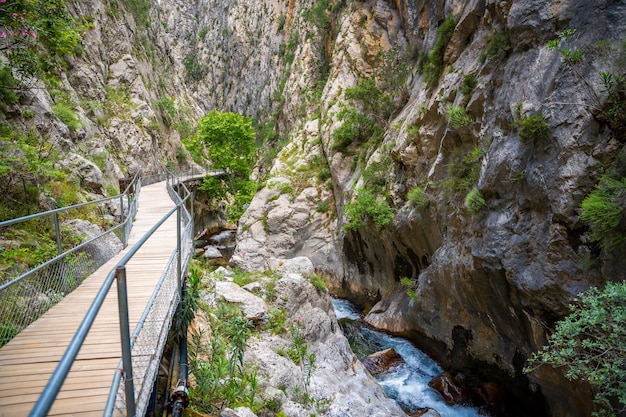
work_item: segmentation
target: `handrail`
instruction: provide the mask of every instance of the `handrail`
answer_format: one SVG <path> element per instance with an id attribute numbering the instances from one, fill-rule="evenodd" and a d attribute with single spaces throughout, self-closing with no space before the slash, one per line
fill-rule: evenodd
<path id="1" fill-rule="evenodd" d="M 137 196 L 141 187 L 141 179 L 139 171 L 122 193 L 118 195 L 34 214 L 1 222 L 0 227 L 16 225 L 38 219 L 52 219 L 57 249 L 56 254 L 50 254 L 52 257 L 25 271 L 17 269 L 10 272 L 3 273 L 0 279 L 0 293 L 6 299 L 13 297 L 23 297 L 34 300 L 38 294 L 44 294 L 47 303 L 32 304 L 30 309 L 19 309 L 15 303 L 0 304 L 0 340 L 1 347 L 79 285 L 85 277 L 107 261 L 111 253 L 103 255 L 95 247 L 93 242 L 104 239 L 108 235 L 116 234 L 125 248 L 137 207 Z M 119 199 L 120 218 L 116 224 L 74 246 L 64 248 L 60 224 L 60 215 L 81 207 L 94 206 Z"/>
<path id="2" fill-rule="evenodd" d="M 71 206 L 63 207 L 46 211 L 45 212 L 35 213 L 31 215 L 21 217 L 0 222 L 0 227 L 8 226 L 14 224 L 53 214 L 57 214 L 63 212 L 83 207 L 88 205 L 99 204 L 108 201 L 121 198 L 120 197 L 128 195 L 130 191 L 135 185 L 139 177 L 140 172 L 137 172 L 125 190 L 118 195 L 114 196 L 106 197 L 100 199 L 77 204 Z"/>
<path id="3" fill-rule="evenodd" d="M 109 273 L 84 317 L 78 329 L 33 409 L 29 417 L 43 417 L 49 412 L 82 346 L 111 287 L 119 272 L 125 277 L 125 272 L 121 272 L 128 262 L 154 233 L 158 229 L 176 212 L 177 216 L 177 248 L 170 259 L 170 264 L 175 254 L 177 254 L 177 283 L 179 292 L 182 281 L 182 274 L 183 264 L 185 268 L 189 259 L 186 257 L 183 263 L 181 246 L 181 211 L 186 210 L 185 205 L 187 201 L 192 195 L 182 181 L 178 180 L 178 184 L 182 184 L 185 194 L 184 198 L 176 195 L 178 201 L 175 206 L 148 231 L 123 257 Z M 149 310 L 165 277 L 164 272 L 139 322 L 131 340 L 122 340 L 122 345 L 128 343 L 132 349 L 138 333 L 140 332 Z M 116 396 L 110 394 L 106 405 L 105 414 L 112 412 Z M 118 370 L 115 374 L 111 392 L 117 391 L 122 373 Z M 174 180 L 170 181 L 170 173 L 166 173 L 168 192 L 173 189 Z M 122 303 L 126 301 L 120 299 L 119 311 L 122 322 L 124 314 Z M 134 412 L 134 393 L 131 388 L 133 398 L 130 402 Z M 189 218 L 186 223 L 188 227 L 192 226 L 193 222 Z M 124 365 L 124 373 L 130 372 L 132 376 L 132 369 L 127 369 Z M 126 363 L 131 359 L 125 356 L 122 360 Z M 118 287 L 120 284 L 120 279 L 118 279 Z M 123 323 L 119 324 L 123 328 Z"/>

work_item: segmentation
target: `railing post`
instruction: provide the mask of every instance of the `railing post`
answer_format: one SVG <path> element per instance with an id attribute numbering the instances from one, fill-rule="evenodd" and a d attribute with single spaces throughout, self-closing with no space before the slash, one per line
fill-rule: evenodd
<path id="1" fill-rule="evenodd" d="M 123 367 L 123 374 L 125 381 L 125 393 L 127 416 L 134 417 L 136 411 L 133 376 L 132 365 L 132 359 L 130 343 L 130 335 L 127 291 L 126 280 L 126 271 L 125 266 L 118 266 L 115 273 L 117 285 L 119 316 Z"/>
<path id="2" fill-rule="evenodd" d="M 54 212 L 54 225 L 55 229 L 56 241 L 58 252 L 59 255 L 63 253 L 60 229 L 58 212 Z"/>

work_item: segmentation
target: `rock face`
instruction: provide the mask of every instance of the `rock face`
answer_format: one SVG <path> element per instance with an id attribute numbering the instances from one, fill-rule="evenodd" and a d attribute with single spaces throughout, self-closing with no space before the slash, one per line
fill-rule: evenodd
<path id="1" fill-rule="evenodd" d="M 526 376 L 522 371 L 528 356 L 543 345 L 555 322 L 566 314 L 573 297 L 591 286 L 626 278 L 624 258 L 603 252 L 600 268 L 583 268 L 584 259 L 598 252 L 585 236 L 586 226 L 579 218 L 581 201 L 593 189 L 605 164 L 611 165 L 623 148 L 622 133 L 608 126 L 600 114 L 606 101 L 599 72 L 624 73 L 615 60 L 602 58 L 596 42 L 607 38 L 615 55 L 626 26 L 625 4 L 615 2 L 590 10 L 579 0 L 551 4 L 534 1 L 495 2 L 491 1 L 443 2 L 369 1 L 333 12 L 324 47 L 314 35 L 296 48 L 296 60 L 306 60 L 310 49 L 327 58 L 330 70 L 319 102 L 305 104 L 312 116 L 291 132 L 291 142 L 281 151 L 270 172 L 272 180 L 259 192 L 241 221 L 235 258 L 242 267 L 257 268 L 265 257 L 310 256 L 316 269 L 332 274 L 330 290 L 371 309 L 365 321 L 381 329 L 409 337 L 455 373 L 461 371 L 502 387 L 508 414 L 525 415 L 582 416 L 592 413 L 591 392 L 583 385 L 569 382 L 557 371 L 542 368 Z M 376 55 L 390 50 L 410 64 L 402 94 L 396 95 L 391 118 L 379 125 L 385 130 L 379 143 L 353 143 L 343 150 L 335 144 L 336 132 L 346 122 L 337 116 L 345 106 L 363 111 L 367 104 L 351 102 L 344 91 L 368 76 L 376 77 Z M 382 189 L 377 198 L 392 208 L 393 220 L 382 228 L 366 217 L 366 227 L 346 228 L 361 189 Z M 574 37 L 563 39 L 560 49 L 583 52 L 582 64 L 572 66 L 546 44 L 568 28 L 576 30 Z M 548 130 L 542 137 L 524 137 L 523 122 L 539 114 Z M 464 200 L 476 186 L 486 203 L 476 214 L 465 207 Z M 449 40 L 436 56 L 444 21 L 454 19 Z M 424 189 L 425 204 L 409 203 L 409 190 Z M 416 301 L 399 282 L 404 276 L 412 281 Z M 470 117 L 460 125 L 452 113 L 455 107 Z M 316 81 L 303 74 L 300 78 L 313 89 Z M 438 67 L 427 67 L 439 56 Z"/>
<path id="2" fill-rule="evenodd" d="M 288 356 L 279 352 L 287 350 L 294 342 L 291 330 L 277 334 L 262 330 L 262 323 L 257 323 L 257 329 L 248 341 L 244 355 L 245 366 L 258 370 L 257 379 L 262 390 L 260 397 L 272 400 L 288 416 L 305 417 L 319 413 L 329 417 L 350 416 L 406 416 L 396 402 L 386 397 L 382 389 L 353 354 L 347 340 L 339 328 L 329 295 L 325 293 L 319 293 L 311 283 L 299 273 L 283 273 L 281 278 L 275 281 L 275 292 L 271 308 L 285 310 L 288 328 L 296 328 L 308 355 L 314 355 L 313 366 L 308 368 L 301 363 L 297 364 Z M 248 317 L 251 311 L 266 308 L 264 300 L 249 293 L 232 282 L 215 281 L 215 297 L 222 297 L 227 301 L 242 304 L 243 310 Z M 250 409 L 224 410 L 221 415 L 236 416 L 252 416 Z M 228 276 L 225 269 L 215 277 Z M 306 393 L 310 400 L 302 401 L 302 393 Z M 246 285 L 250 290 L 262 286 L 262 282 L 260 286 Z"/>

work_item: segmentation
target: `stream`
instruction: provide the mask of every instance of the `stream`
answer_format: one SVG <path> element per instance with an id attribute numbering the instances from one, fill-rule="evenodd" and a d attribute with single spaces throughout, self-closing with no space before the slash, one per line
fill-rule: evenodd
<path id="1" fill-rule="evenodd" d="M 342 328 L 351 345 L 356 345 L 360 347 L 355 354 L 361 359 L 374 352 L 389 348 L 393 348 L 406 362 L 376 378 L 389 397 L 395 399 L 407 413 L 422 408 L 430 408 L 437 411 L 443 417 L 475 417 L 480 416 L 478 409 L 464 406 L 449 406 L 436 391 L 428 386 L 429 381 L 444 371 L 440 366 L 406 340 L 379 332 L 370 328 L 362 323 L 360 314 L 354 305 L 348 301 L 332 298 L 336 316 L 342 323 Z"/>

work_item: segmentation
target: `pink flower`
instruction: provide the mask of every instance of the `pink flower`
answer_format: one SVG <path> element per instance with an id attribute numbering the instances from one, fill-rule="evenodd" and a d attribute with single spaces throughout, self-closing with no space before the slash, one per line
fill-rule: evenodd
<path id="1" fill-rule="evenodd" d="M 4 39 L 5 37 L 6 39 L 7 35 L 5 31 L 0 31 L 0 38 Z M 0 0 L 0 2 L 4 2 L 1 0 Z"/>

